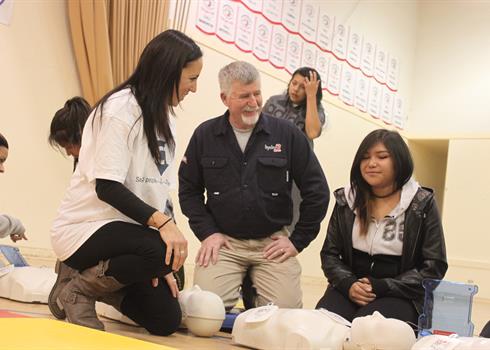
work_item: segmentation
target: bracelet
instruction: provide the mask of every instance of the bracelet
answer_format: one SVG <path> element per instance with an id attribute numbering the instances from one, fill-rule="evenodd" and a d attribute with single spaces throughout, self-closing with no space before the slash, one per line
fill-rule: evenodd
<path id="1" fill-rule="evenodd" d="M 163 227 L 169 222 L 172 220 L 172 217 L 171 217 L 168 219 L 157 228 L 159 230 Z"/>

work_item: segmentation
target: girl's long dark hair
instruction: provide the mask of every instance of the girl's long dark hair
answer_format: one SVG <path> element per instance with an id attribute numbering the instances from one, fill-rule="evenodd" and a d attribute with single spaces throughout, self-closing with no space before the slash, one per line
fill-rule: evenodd
<path id="1" fill-rule="evenodd" d="M 360 220 L 361 234 L 366 234 L 371 215 L 371 211 L 369 206 L 369 202 L 372 197 L 372 193 L 371 186 L 366 182 L 362 176 L 360 166 L 365 155 L 371 147 L 379 143 L 383 144 L 389 152 L 393 162 L 395 177 L 395 185 L 394 192 L 400 190 L 409 180 L 413 174 L 414 164 L 408 147 L 398 132 L 384 129 L 379 129 L 373 131 L 367 135 L 361 143 L 357 151 L 352 164 L 350 175 L 350 179 L 351 189 L 355 192 L 354 209 Z M 346 196 L 351 195 L 346 192 Z"/>
<path id="2" fill-rule="evenodd" d="M 175 150 L 175 142 L 169 125 L 169 112 L 175 114 L 171 105 L 174 89 L 179 99 L 178 90 L 182 70 L 191 62 L 202 57 L 202 52 L 198 45 L 184 33 L 174 30 L 166 30 L 158 35 L 149 42 L 141 54 L 139 61 L 134 71 L 128 79 L 110 91 L 97 102 L 95 108 L 101 108 L 101 116 L 104 104 L 112 94 L 126 88 L 130 88 L 136 99 L 142 111 L 143 125 L 150 152 L 156 163 L 160 163 L 160 154 L 157 141 L 157 133 L 164 137 L 171 151 Z"/>

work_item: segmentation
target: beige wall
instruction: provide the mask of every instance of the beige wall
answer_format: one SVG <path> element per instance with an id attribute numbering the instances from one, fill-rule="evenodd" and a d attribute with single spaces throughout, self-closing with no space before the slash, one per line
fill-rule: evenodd
<path id="1" fill-rule="evenodd" d="M 438 182 L 444 188 L 443 219 L 449 264 L 447 279 L 464 282 L 474 282 L 480 286 L 476 299 L 490 305 L 490 283 L 489 279 L 490 261 L 488 253 L 488 233 L 486 221 L 490 198 L 488 179 L 490 178 L 490 119 L 488 115 L 490 104 L 490 39 L 488 35 L 490 28 L 490 1 L 420 1 L 414 82 L 413 101 L 408 126 L 411 136 L 432 139 L 429 143 L 447 141 L 447 166 L 445 170 L 445 182 Z M 429 154 L 421 158 L 434 158 L 434 154 Z"/>
<path id="2" fill-rule="evenodd" d="M 446 139 L 439 140 L 435 139 L 409 139 L 408 142 L 415 165 L 414 174 L 419 183 L 426 187 L 433 189 L 438 206 L 440 211 L 443 211 L 444 205 L 445 184 L 448 147 L 448 140 Z"/>
<path id="3" fill-rule="evenodd" d="M 490 120 L 488 113 L 490 106 L 490 36 L 490 1 L 420 1 L 420 19 L 418 25 L 419 30 L 417 38 L 416 63 L 412 109 L 408 126 L 410 131 L 418 135 L 434 136 L 435 135 L 490 132 Z"/>
<path id="4" fill-rule="evenodd" d="M 478 297 L 490 300 L 490 283 L 488 279 L 490 267 L 488 236 L 489 232 L 487 219 L 489 214 L 490 192 L 489 180 L 490 176 L 490 138 L 485 139 L 451 139 L 449 145 L 445 197 L 445 206 L 443 218 L 448 255 L 450 263 L 448 278 L 459 281 L 471 281 L 479 285 L 480 289 Z"/>
<path id="5" fill-rule="evenodd" d="M 20 244 L 24 246 L 50 249 L 49 229 L 72 170 L 72 162 L 50 148 L 47 143 L 48 129 L 51 118 L 56 109 L 60 108 L 66 99 L 80 93 L 79 85 L 71 47 L 64 1 L 36 1 L 15 1 L 13 15 L 10 26 L 0 25 L 0 131 L 8 138 L 10 146 L 10 155 L 6 165 L 6 173 L 0 176 L 0 211 L 19 217 L 25 224 L 29 241 Z"/>

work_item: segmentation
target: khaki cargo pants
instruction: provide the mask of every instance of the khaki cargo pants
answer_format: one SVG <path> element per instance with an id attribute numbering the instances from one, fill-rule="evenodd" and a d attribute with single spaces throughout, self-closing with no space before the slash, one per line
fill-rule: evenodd
<path id="1" fill-rule="evenodd" d="M 234 249 L 221 248 L 216 266 L 211 263 L 206 267 L 200 267 L 196 264 L 194 276 L 194 284 L 200 285 L 201 289 L 213 292 L 221 297 L 227 310 L 235 306 L 240 296 L 239 291 L 244 277 L 249 269 L 253 286 L 257 291 L 256 307 L 265 305 L 270 302 L 282 308 L 302 308 L 302 293 L 300 285 L 301 267 L 296 257 L 291 257 L 282 263 L 267 260 L 263 256 L 263 250 L 273 240 L 269 237 L 261 239 L 236 239 L 228 236 L 230 242 Z M 287 235 L 287 231 L 284 229 L 271 235 Z"/>

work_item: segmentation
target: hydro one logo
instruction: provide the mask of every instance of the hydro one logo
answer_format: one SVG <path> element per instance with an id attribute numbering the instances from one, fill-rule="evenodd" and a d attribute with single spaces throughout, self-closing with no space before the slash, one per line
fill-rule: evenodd
<path id="1" fill-rule="evenodd" d="M 278 153 L 282 151 L 281 146 L 282 148 L 281 144 L 269 145 L 265 144 L 264 147 L 266 151 L 273 151 L 274 153 Z"/>

